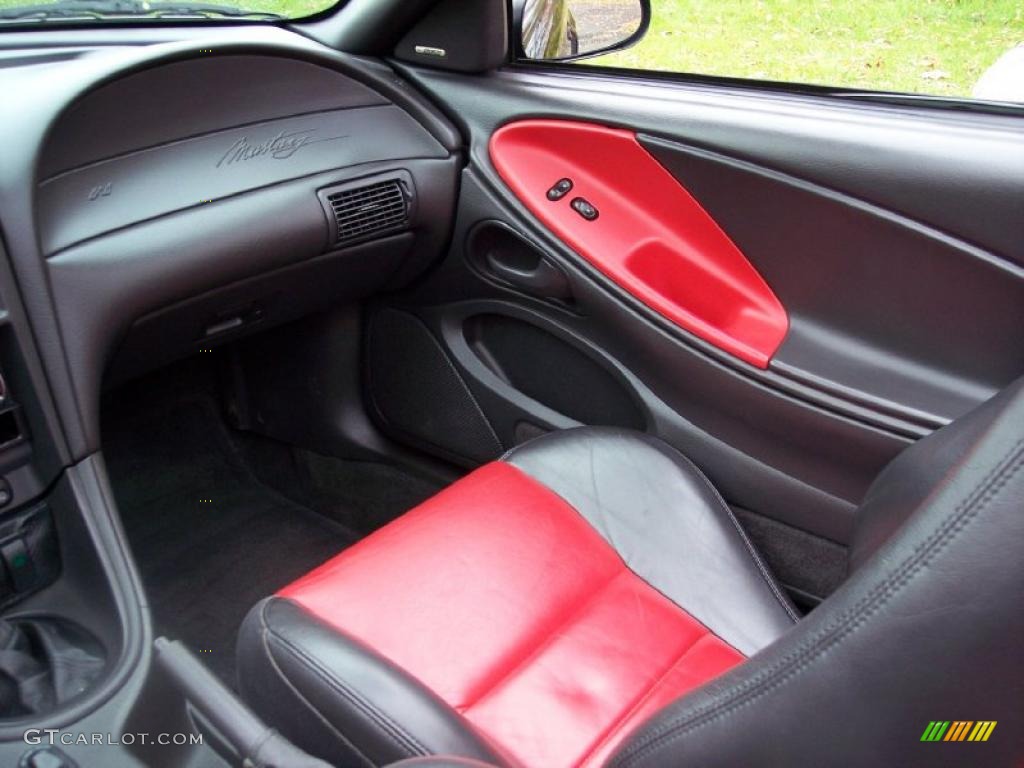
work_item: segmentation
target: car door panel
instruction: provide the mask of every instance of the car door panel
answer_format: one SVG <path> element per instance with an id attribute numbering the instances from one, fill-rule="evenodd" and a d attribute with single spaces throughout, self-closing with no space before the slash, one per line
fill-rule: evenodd
<path id="1" fill-rule="evenodd" d="M 789 333 L 771 364 L 778 371 L 838 392 L 932 429 L 954 419 L 1013 380 L 1022 370 L 1021 344 L 1016 330 L 1024 325 L 1024 271 L 1009 259 L 984 251 L 954 236 L 820 186 L 758 166 L 664 140 L 642 137 L 641 141 L 669 171 L 695 193 L 766 278 L 791 314 Z"/>
<path id="2" fill-rule="evenodd" d="M 674 81 L 658 77 L 603 74 L 603 70 L 579 71 L 569 67 L 523 66 L 472 77 L 395 62 L 396 69 L 434 97 L 466 135 L 475 161 L 485 163 L 489 136 L 507 121 L 529 117 L 583 119 L 677 140 L 809 180 L 944 231 L 957 233 L 966 241 L 1024 266 L 1020 193 L 1024 159 L 1019 115 L 921 108 L 871 102 Z"/>
<path id="3" fill-rule="evenodd" d="M 412 402 L 419 419 L 399 419 L 399 436 L 430 443 L 451 458 L 468 458 L 455 447 L 468 428 L 482 435 L 481 417 L 496 434 L 501 447 L 467 456 L 472 463 L 492 458 L 531 435 L 530 425 L 540 430 L 564 428 L 584 423 L 515 390 L 480 350 L 488 341 L 474 338 L 472 330 L 481 316 L 501 316 L 534 326 L 596 362 L 618 381 L 626 397 L 640 404 L 648 432 L 666 437 L 708 472 L 729 500 L 838 541 L 847 539 L 854 502 L 881 466 L 909 441 L 776 392 L 681 339 L 673 324 L 629 297 L 585 261 L 570 256 L 571 252 L 548 231 L 524 224 L 518 232 L 539 250 L 562 266 L 571 286 L 572 304 L 557 304 L 510 289 L 466 266 L 479 261 L 470 232 L 482 221 L 516 221 L 517 207 L 502 199 L 470 168 L 463 172 L 459 211 L 450 252 L 429 280 L 388 307 L 416 317 L 430 333 L 423 346 L 441 345 L 447 358 L 430 366 L 407 366 L 411 353 L 397 348 L 401 334 L 379 327 L 381 312 L 371 318 L 369 363 L 372 405 L 386 427 L 395 428 L 394 414 L 403 415 Z M 464 389 L 470 393 L 479 415 L 444 413 L 429 392 Z M 558 356 L 542 356 L 537 344 L 524 339 L 520 357 L 537 379 L 548 379 Z M 592 397 L 588 379 L 566 382 L 574 399 Z M 617 420 L 587 422 L 627 427 Z"/>
<path id="4" fill-rule="evenodd" d="M 572 248 L 630 294 L 690 332 L 757 367 L 764 369 L 786 335 L 788 320 L 783 306 L 743 254 L 685 188 L 640 144 L 632 132 L 579 121 L 526 120 L 507 123 L 491 137 L 489 154 L 498 172 L 524 205 Z M 589 207 L 591 219 L 576 209 L 578 203 Z M 554 182 L 570 186 L 564 194 L 552 186 Z"/>
<path id="5" fill-rule="evenodd" d="M 771 523 L 845 546 L 855 505 L 882 467 L 909 443 L 972 407 L 1024 370 L 1019 330 L 1024 320 L 1024 240 L 1019 202 L 1024 191 L 1024 138 L 1008 116 L 902 109 L 819 98 L 526 68 L 473 77 L 395 65 L 448 112 L 470 141 L 449 255 L 415 289 L 387 300 L 370 322 L 371 377 L 391 376 L 390 402 L 371 381 L 368 391 L 380 423 L 391 433 L 468 464 L 485 460 L 540 432 L 589 422 L 643 428 L 673 443 L 707 473 L 729 503 Z M 587 258 L 602 242 L 581 240 L 544 213 L 546 189 L 564 175 L 558 162 L 529 180 L 529 191 L 493 157 L 492 137 L 505 125 L 536 119 L 591 123 L 635 136 L 638 142 L 715 223 L 778 300 L 788 319 L 785 337 L 763 368 L 652 307 Z M 387 334 L 373 331 L 381 312 L 400 312 L 417 319 L 442 356 L 431 372 L 402 370 Z M 433 375 L 435 391 L 464 390 L 474 413 L 447 414 L 422 394 Z M 470 456 L 451 442 L 467 422 L 485 423 L 496 439 Z M 609 175 L 606 188 L 640 211 L 645 203 L 636 188 Z M 391 416 L 399 396 L 417 403 L 415 417 L 397 425 Z M 630 220 L 636 241 L 659 234 L 641 214 Z M 581 407 L 591 397 L 604 406 Z M 514 268 L 494 271 L 495 260 Z"/>
<path id="6" fill-rule="evenodd" d="M 795 318 L 777 368 L 782 375 L 904 421 L 902 433 L 916 438 L 955 417 L 1011 380 L 1024 366 L 1024 357 L 1013 333 L 1024 313 L 1024 210 L 1021 187 L 1024 176 L 1024 140 L 1014 117 L 864 106 L 819 98 L 761 94 L 560 72 L 508 71 L 481 78 L 466 78 L 420 69 L 405 72 L 445 103 L 470 137 L 472 162 L 499 185 L 486 147 L 492 133 L 505 122 L 540 113 L 638 128 L 642 142 L 723 226 L 728 236 L 745 235 L 740 248 L 762 274 L 787 277 L 787 291 L 802 303 L 790 308 L 791 295 L 779 297 Z M 850 272 L 857 280 L 853 290 L 840 291 L 829 280 L 845 280 Z M 759 234 L 766 226 L 790 239 L 781 242 Z M 815 355 L 834 358 L 816 370 L 807 360 Z M 843 291 L 857 299 L 852 307 L 840 305 Z M 756 148 L 758 163 L 743 160 Z M 814 248 L 804 244 L 812 236 L 819 238 Z"/>

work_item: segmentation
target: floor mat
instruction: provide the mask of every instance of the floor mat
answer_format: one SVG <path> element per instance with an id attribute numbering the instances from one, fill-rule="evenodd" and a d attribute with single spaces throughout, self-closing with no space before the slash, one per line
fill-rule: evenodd
<path id="1" fill-rule="evenodd" d="M 157 632 L 184 641 L 223 679 L 234 685 L 234 646 L 237 629 L 246 612 L 256 602 L 353 543 L 359 534 L 336 522 L 307 509 L 257 481 L 239 457 L 220 418 L 214 398 L 201 394 L 174 398 L 170 405 L 152 406 L 160 398 L 144 398 L 149 408 L 134 402 L 118 409 L 104 424 L 104 450 L 119 509 L 148 596 Z"/>

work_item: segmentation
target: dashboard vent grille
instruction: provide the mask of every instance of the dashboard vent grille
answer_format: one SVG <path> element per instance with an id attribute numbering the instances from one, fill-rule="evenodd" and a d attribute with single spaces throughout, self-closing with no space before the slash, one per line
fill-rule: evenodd
<path id="1" fill-rule="evenodd" d="M 326 199 L 333 213 L 336 224 L 336 244 L 347 243 L 390 230 L 402 228 L 408 223 L 409 200 L 401 182 L 395 178 L 339 191 L 328 195 Z"/>

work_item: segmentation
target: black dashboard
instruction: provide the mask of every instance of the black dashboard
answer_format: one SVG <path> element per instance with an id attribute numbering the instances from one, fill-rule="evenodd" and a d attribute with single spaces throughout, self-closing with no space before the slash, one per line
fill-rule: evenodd
<path id="1" fill-rule="evenodd" d="M 100 444 L 100 395 L 105 386 L 192 354 L 339 303 L 408 285 L 443 255 L 451 235 L 463 153 L 461 135 L 443 115 L 382 62 L 338 53 L 282 29 L 246 26 L 158 41 L 124 39 L 94 45 L 62 46 L 52 39 L 0 52 L 0 382 L 0 572 L 13 572 L 7 558 L 27 555 L 32 574 L 0 586 L 1 615 L 77 629 L 105 660 L 102 673 L 81 696 L 31 726 L 54 727 L 75 723 L 107 732 L 146 681 L 151 633 L 104 472 Z M 30 721 L 0 717 L 0 763 L 13 765 L 26 746 L 19 739 Z"/>
<path id="2" fill-rule="evenodd" d="M 378 62 L 333 53 L 280 30 L 266 30 L 265 43 L 251 29 L 244 42 L 229 39 L 102 49 L 61 61 L 0 69 L 6 112 L 0 148 L 4 173 L 0 218 L 17 278 L 26 286 L 28 315 L 68 428 L 80 419 L 81 430 L 69 429 L 71 453 L 82 456 L 98 447 L 97 402 L 104 372 L 114 381 L 220 342 L 315 310 L 319 305 L 406 284 L 440 255 L 451 227 L 460 159 L 459 135 L 445 119 Z"/>

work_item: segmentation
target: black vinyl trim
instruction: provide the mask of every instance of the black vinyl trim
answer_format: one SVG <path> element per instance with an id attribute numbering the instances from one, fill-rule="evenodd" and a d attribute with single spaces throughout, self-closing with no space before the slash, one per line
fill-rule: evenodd
<path id="1" fill-rule="evenodd" d="M 867 91 L 860 89 L 787 81 L 765 80 L 694 73 L 557 62 L 540 62 L 519 59 L 505 68 L 509 71 L 545 72 L 601 77 L 611 75 L 628 79 L 662 82 L 690 86 L 706 86 L 717 89 L 728 88 L 743 91 L 753 91 L 784 95 L 804 96 L 841 101 L 858 101 L 868 105 L 897 109 L 914 108 L 1024 117 L 1024 104 L 906 93 L 891 91 Z"/>

